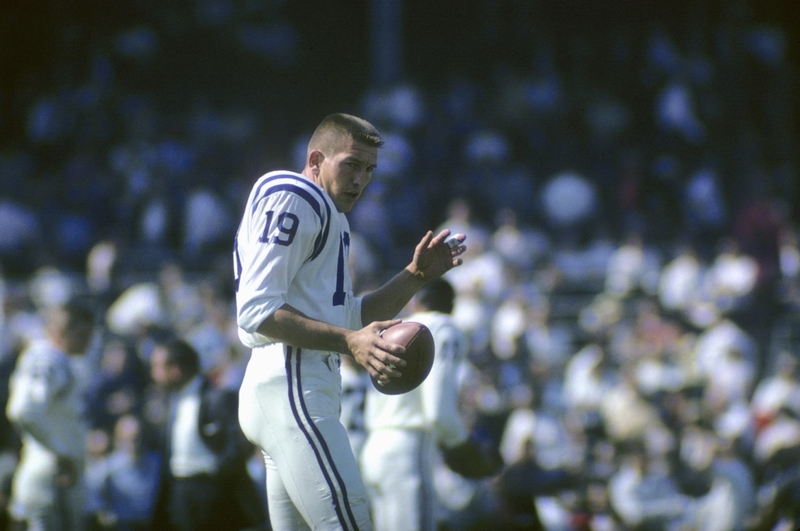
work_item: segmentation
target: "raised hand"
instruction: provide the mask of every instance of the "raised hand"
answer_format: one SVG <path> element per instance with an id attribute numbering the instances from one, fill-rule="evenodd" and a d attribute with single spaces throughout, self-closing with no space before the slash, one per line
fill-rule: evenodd
<path id="1" fill-rule="evenodd" d="M 449 229 L 444 229 L 438 235 L 434 236 L 432 231 L 428 231 L 416 247 L 412 262 L 408 267 L 409 271 L 427 281 L 441 276 L 452 268 L 462 264 L 461 255 L 467 250 L 463 243 L 466 238 L 465 234 L 457 234 L 449 238 L 450 234 Z"/>

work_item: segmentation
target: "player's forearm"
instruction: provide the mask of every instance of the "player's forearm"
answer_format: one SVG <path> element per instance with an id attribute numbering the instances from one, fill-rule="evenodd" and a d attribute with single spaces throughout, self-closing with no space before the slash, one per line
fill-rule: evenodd
<path id="1" fill-rule="evenodd" d="M 399 314 L 421 287 L 425 284 L 425 280 L 419 275 L 414 274 L 406 268 L 400 272 L 378 289 L 362 297 L 362 324 L 366 326 L 372 322 L 392 319 Z"/>
<path id="2" fill-rule="evenodd" d="M 284 305 L 273 313 L 259 325 L 257 332 L 274 340 L 300 348 L 336 352 L 350 354 L 346 338 L 349 330 L 309 318 L 296 309 L 288 305 Z"/>

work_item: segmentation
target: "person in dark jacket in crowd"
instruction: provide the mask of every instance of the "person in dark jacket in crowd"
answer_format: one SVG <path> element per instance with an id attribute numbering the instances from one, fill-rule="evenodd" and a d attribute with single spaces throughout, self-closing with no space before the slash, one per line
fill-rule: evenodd
<path id="1" fill-rule="evenodd" d="M 235 391 L 216 387 L 201 372 L 198 352 L 185 340 L 177 339 L 155 346 L 151 359 L 151 375 L 154 382 L 170 392 L 170 415 L 165 427 L 165 477 L 161 491 L 161 507 L 165 509 L 171 526 L 175 531 L 231 531 L 266 527 L 266 515 L 254 483 L 247 471 L 246 464 L 254 448 L 244 437 L 239 426 L 237 414 L 238 396 Z"/>

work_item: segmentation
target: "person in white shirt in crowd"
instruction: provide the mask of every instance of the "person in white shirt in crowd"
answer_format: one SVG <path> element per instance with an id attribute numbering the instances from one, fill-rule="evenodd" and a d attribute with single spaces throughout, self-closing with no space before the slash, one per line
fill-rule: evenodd
<path id="1" fill-rule="evenodd" d="M 610 366 L 609 358 L 603 346 L 597 343 L 589 343 L 574 355 L 565 367 L 563 393 L 564 405 L 575 412 L 579 417 L 585 429 L 596 429 L 601 428 L 601 416 L 600 412 L 605 395 L 614 387 L 616 377 Z"/>
<path id="2" fill-rule="evenodd" d="M 746 332 L 733 320 L 723 315 L 718 315 L 714 321 L 704 330 L 697 337 L 694 349 L 696 364 L 700 374 L 710 381 L 719 377 L 719 370 L 733 368 L 746 368 L 748 372 L 754 374 L 758 366 L 758 346 L 751 335 Z M 729 359 L 733 359 L 735 363 L 727 364 Z M 732 358 L 731 352 L 737 352 Z M 753 380 L 751 376 L 746 380 Z"/>
<path id="3" fill-rule="evenodd" d="M 800 452 L 800 411 L 792 404 L 780 408 L 769 423 L 757 431 L 753 443 L 753 456 L 759 478 L 763 484 L 773 481 L 783 471 L 796 465 Z"/>
<path id="4" fill-rule="evenodd" d="M 501 360 L 508 360 L 514 357 L 526 348 L 524 336 L 529 322 L 529 315 L 532 311 L 532 307 L 540 297 L 534 288 L 530 287 L 522 278 L 508 285 L 504 293 L 503 299 L 497 304 L 490 322 L 490 348 L 495 357 Z"/>
<path id="5" fill-rule="evenodd" d="M 189 280 L 182 265 L 174 261 L 166 261 L 159 268 L 156 276 L 133 284 L 119 294 L 107 308 L 105 318 L 108 329 L 122 336 L 136 336 L 149 327 L 157 326 L 173 328 L 178 333 L 185 334 L 203 318 L 205 308 L 198 286 Z"/>
<path id="6" fill-rule="evenodd" d="M 520 222 L 517 212 L 510 208 L 502 208 L 495 217 L 496 228 L 489 238 L 489 246 L 502 257 L 508 264 L 522 271 L 528 271 L 532 270 L 537 260 L 544 256 L 550 249 L 550 241 L 543 233 Z"/>
<path id="7" fill-rule="evenodd" d="M 663 456 L 651 456 L 645 444 L 635 444 L 620 454 L 620 466 L 610 479 L 608 486 L 609 498 L 611 506 L 626 529 L 679 529 L 681 524 L 689 522 L 695 511 L 695 505 L 693 499 L 680 493 L 676 482 Z"/>
<path id="8" fill-rule="evenodd" d="M 698 298 L 704 271 L 704 267 L 701 263 L 694 248 L 689 245 L 682 245 L 676 252 L 674 258 L 667 263 L 661 271 L 658 288 L 658 297 L 661 307 L 666 311 L 683 312 Z"/>
<path id="9" fill-rule="evenodd" d="M 743 253 L 733 238 L 723 239 L 719 246 L 719 251 L 709 268 L 706 277 L 706 291 L 718 309 L 725 311 L 732 310 L 737 310 L 747 307 L 751 301 L 751 296 L 758 280 L 758 263 L 754 258 Z"/>
<path id="10" fill-rule="evenodd" d="M 738 348 L 732 348 L 723 352 L 716 362 L 712 371 L 708 375 L 705 392 L 706 400 L 722 405 L 728 405 L 748 399 L 751 395 L 756 382 L 757 368 L 751 360 L 747 360 Z"/>
<path id="11" fill-rule="evenodd" d="M 660 268 L 659 257 L 650 249 L 646 248 L 640 234 L 633 233 L 628 235 L 620 246 L 612 252 L 607 263 L 605 281 L 605 291 L 610 294 L 621 297 L 640 291 L 650 294 L 657 292 Z"/>
<path id="12" fill-rule="evenodd" d="M 452 283 L 457 293 L 461 294 L 471 292 L 488 304 L 493 305 L 499 304 L 508 288 L 509 268 L 503 258 L 489 246 L 488 236 L 479 233 L 477 238 L 470 237 L 470 246 L 465 254 L 469 260 L 462 267 L 451 269 L 446 273 L 445 278 Z"/>
<path id="13" fill-rule="evenodd" d="M 453 287 L 444 279 L 435 279 L 426 284 L 412 300 L 411 307 L 414 312 L 404 320 L 424 323 L 431 331 L 435 345 L 435 358 L 430 374 L 420 386 L 409 392 L 398 395 L 385 395 L 372 388 L 368 389 L 365 412 L 365 423 L 368 434 L 361 453 L 361 468 L 370 495 L 376 531 L 396 531 L 435 530 L 437 510 L 433 479 L 433 469 L 437 446 L 448 449 L 469 443 L 469 430 L 459 410 L 459 388 L 457 378 L 460 366 L 465 360 L 469 345 L 467 336 L 454 325 L 451 316 L 455 295 Z"/>
<path id="14" fill-rule="evenodd" d="M 9 419 L 19 432 L 22 440 L 21 458 L 14 474 L 9 509 L 13 523 L 11 529 L 27 529 L 31 531 L 44 531 L 79 530 L 84 528 L 85 491 L 82 478 L 86 453 L 85 446 L 88 429 L 84 416 L 84 395 L 87 371 L 82 363 L 94 333 L 95 316 L 90 308 L 78 302 L 69 302 L 52 310 L 48 317 L 46 339 L 32 343 L 20 356 L 10 382 L 10 395 L 6 411 Z"/>
<path id="15" fill-rule="evenodd" d="M 800 363 L 795 355 L 785 351 L 778 355 L 772 373 L 759 380 L 755 387 L 750 403 L 750 408 L 753 420 L 759 429 L 770 423 L 782 407 L 792 404 L 800 404 Z"/>
<path id="16" fill-rule="evenodd" d="M 572 352 L 572 347 L 575 335 L 570 327 L 551 318 L 551 302 L 545 297 L 540 297 L 530 303 L 526 315 L 526 328 L 524 334 L 524 341 L 530 363 L 537 364 L 543 364 L 551 369 L 562 370 Z"/>
<path id="17" fill-rule="evenodd" d="M 665 448 L 671 444 L 671 434 L 660 418 L 658 409 L 643 397 L 637 386 L 636 378 L 633 367 L 629 366 L 621 370 L 619 382 L 604 391 L 599 408 L 607 439 L 613 443 L 619 445 L 641 440 L 647 440 L 649 444 Z"/>
<path id="18" fill-rule="evenodd" d="M 712 440 L 708 446 L 709 456 L 708 470 L 710 474 L 708 492 L 697 499 L 697 510 L 694 516 L 694 526 L 705 531 L 742 531 L 751 527 L 747 526 L 755 512 L 757 496 L 753 474 L 741 457 L 738 456 L 733 447 L 732 441 L 717 437 L 713 434 L 708 434 Z"/>

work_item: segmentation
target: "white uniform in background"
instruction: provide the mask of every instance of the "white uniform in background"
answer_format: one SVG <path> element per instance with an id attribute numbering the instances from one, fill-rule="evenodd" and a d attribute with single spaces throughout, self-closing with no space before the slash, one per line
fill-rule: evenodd
<path id="1" fill-rule="evenodd" d="M 257 327 L 270 315 L 284 304 L 289 304 L 311 318 L 352 330 L 361 329 L 361 299 L 353 296 L 348 268 L 349 224 L 322 189 L 301 174 L 290 172 L 271 172 L 262 177 L 252 189 L 237 236 L 234 254 L 239 332 L 242 342 L 253 349 L 240 390 L 239 417 L 244 434 L 264 451 L 267 470 L 267 490 L 271 523 L 275 529 L 322 529 L 371 530 L 368 499 L 346 430 L 340 421 L 341 399 L 340 357 L 338 353 L 300 349 L 274 341 L 256 332 Z"/>
<path id="2" fill-rule="evenodd" d="M 342 385 L 341 413 L 340 418 L 348 433 L 353 451 L 358 460 L 366 437 L 364 422 L 364 409 L 367 390 L 372 386 L 369 373 L 359 367 L 352 358 L 344 357 L 341 369 Z"/>
<path id="3" fill-rule="evenodd" d="M 83 415 L 84 407 L 83 399 L 87 384 L 82 358 L 71 357 L 46 341 L 38 341 L 22 353 L 10 381 L 10 394 L 7 410 L 8 419 L 20 430 L 22 445 L 21 459 L 13 477 L 11 499 L 9 505 L 10 514 L 14 519 L 27 522 L 31 531 L 71 530 L 76 531 L 83 529 L 85 494 L 82 477 L 88 428 Z M 78 476 L 76 483 L 68 487 L 59 487 L 56 483 L 59 456 L 69 458 Z"/>
<path id="4" fill-rule="evenodd" d="M 421 322 L 431 330 L 435 345 L 435 358 L 430 374 L 419 387 L 407 393 L 398 395 L 384 395 L 372 388 L 368 391 L 365 410 L 365 423 L 368 435 L 363 447 L 360 460 L 362 473 L 371 497 L 376 531 L 419 531 L 436 529 L 437 502 L 433 482 L 433 466 L 437 446 L 452 447 L 468 439 L 468 431 L 461 417 L 458 407 L 459 392 L 457 378 L 459 366 L 466 358 L 469 343 L 466 335 L 454 325 L 450 316 L 437 312 L 420 312 L 412 315 L 403 320 Z"/>

